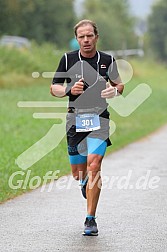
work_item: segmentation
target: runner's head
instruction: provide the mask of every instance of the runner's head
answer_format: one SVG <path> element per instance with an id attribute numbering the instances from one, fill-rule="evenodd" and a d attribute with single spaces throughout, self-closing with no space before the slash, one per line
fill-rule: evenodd
<path id="1" fill-rule="evenodd" d="M 98 38 L 98 31 L 97 26 L 93 21 L 89 20 L 81 20 L 80 22 L 75 25 L 74 29 L 75 35 L 80 47 L 80 49 L 82 56 L 87 57 L 92 57 L 95 55 L 96 51 L 96 45 Z"/>
<path id="2" fill-rule="evenodd" d="M 98 29 L 96 23 L 90 20 L 86 19 L 79 21 L 74 27 L 74 32 L 77 39 L 77 32 L 78 28 L 82 26 L 89 25 L 93 27 L 94 33 L 96 35 L 100 34 L 98 33 Z"/>

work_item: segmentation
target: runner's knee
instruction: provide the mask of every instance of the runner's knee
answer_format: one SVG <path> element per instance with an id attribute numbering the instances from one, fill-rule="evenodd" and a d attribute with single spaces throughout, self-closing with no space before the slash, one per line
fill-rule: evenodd
<path id="1" fill-rule="evenodd" d="M 98 155 L 90 155 L 88 159 L 88 168 L 87 166 L 88 171 L 91 171 L 96 173 L 101 170 L 101 168 L 102 156 Z"/>

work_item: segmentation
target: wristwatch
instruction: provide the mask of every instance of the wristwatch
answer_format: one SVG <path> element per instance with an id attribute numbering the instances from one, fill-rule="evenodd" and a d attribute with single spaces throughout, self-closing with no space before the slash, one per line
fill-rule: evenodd
<path id="1" fill-rule="evenodd" d="M 118 91 L 117 87 L 114 87 L 115 91 L 115 96 L 118 96 Z"/>

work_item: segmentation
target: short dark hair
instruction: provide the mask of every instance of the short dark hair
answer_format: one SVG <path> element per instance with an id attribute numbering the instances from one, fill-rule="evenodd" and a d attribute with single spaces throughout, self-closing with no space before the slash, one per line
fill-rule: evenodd
<path id="1" fill-rule="evenodd" d="M 94 29 L 94 34 L 97 35 L 98 35 L 98 29 L 96 23 L 90 20 L 85 19 L 80 21 L 74 26 L 74 31 L 76 38 L 77 36 L 77 29 L 82 26 L 85 25 L 90 24 Z"/>

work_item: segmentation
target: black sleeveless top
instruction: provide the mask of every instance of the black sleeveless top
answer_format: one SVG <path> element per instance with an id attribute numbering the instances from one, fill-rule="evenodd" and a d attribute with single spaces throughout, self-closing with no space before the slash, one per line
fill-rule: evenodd
<path id="1" fill-rule="evenodd" d="M 79 50 L 71 52 L 66 54 L 61 58 L 60 62 L 53 79 L 52 83 L 56 85 L 56 84 L 63 85 L 66 81 L 67 85 L 67 91 L 73 86 L 75 82 L 82 78 L 84 79 L 85 84 L 84 88 L 85 92 L 80 95 L 72 95 L 69 91 L 69 107 L 78 108 L 90 108 L 99 107 L 104 109 L 107 108 L 107 103 L 105 98 L 101 98 L 101 91 L 106 88 L 106 82 L 110 80 L 113 82 L 119 75 L 116 64 L 115 60 L 112 56 L 102 52 L 97 52 L 93 58 L 86 58 L 81 55 Z"/>

